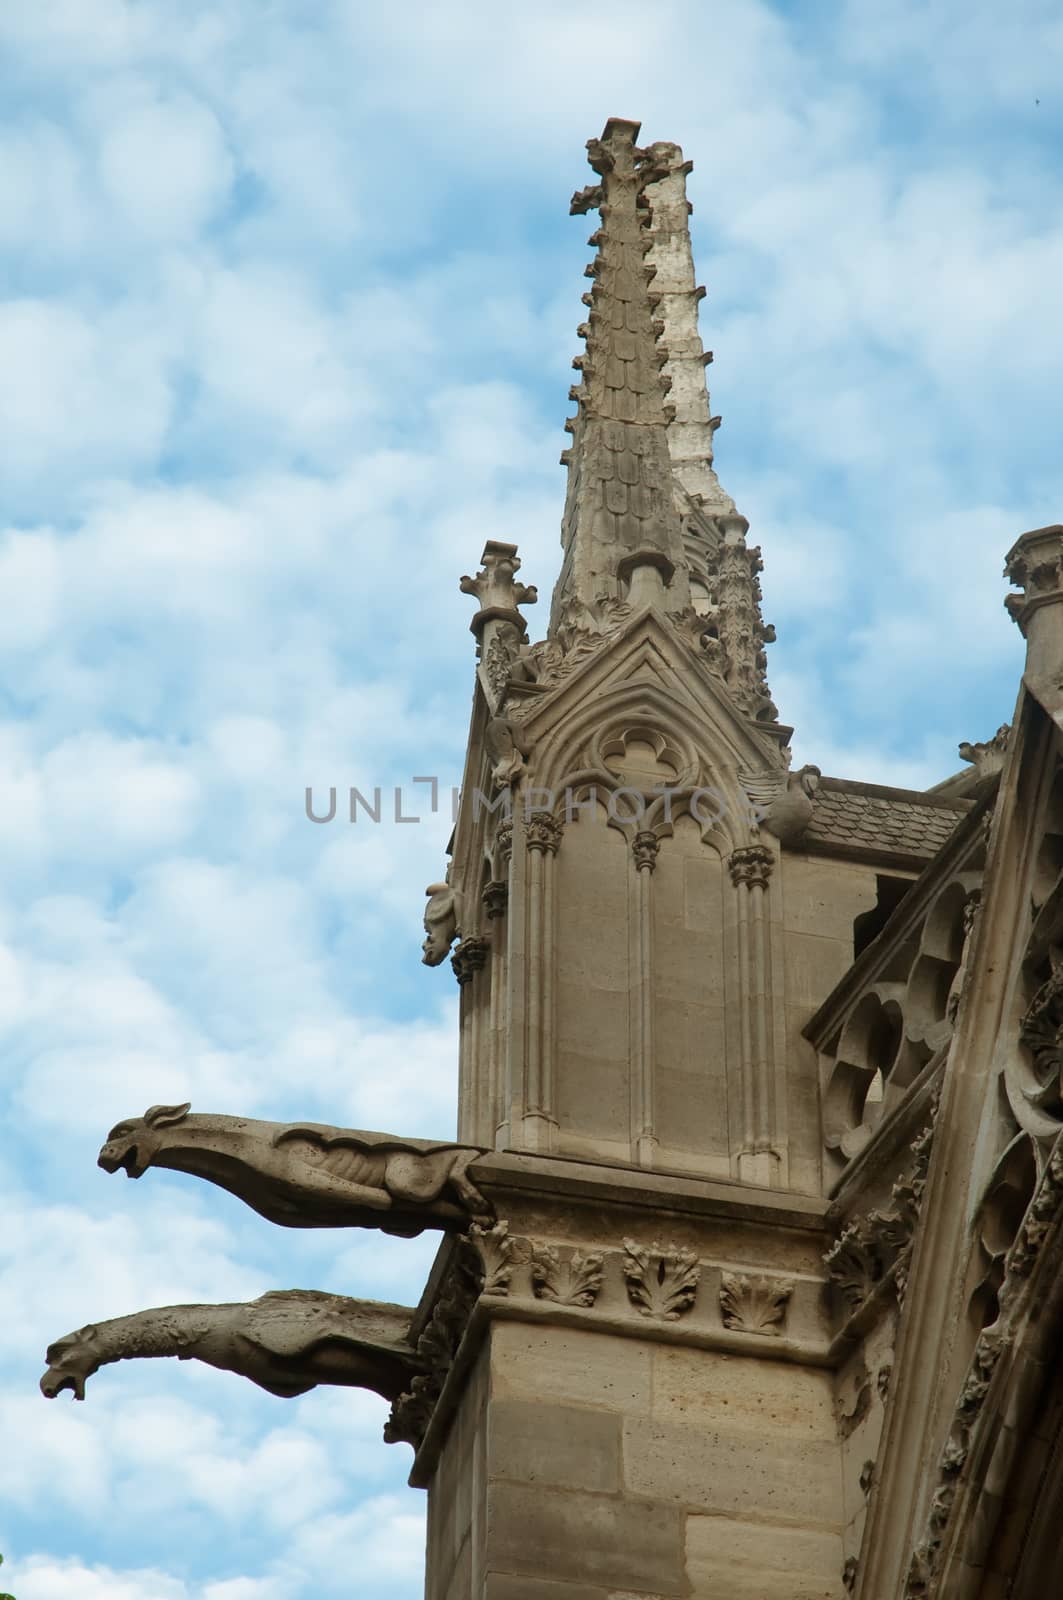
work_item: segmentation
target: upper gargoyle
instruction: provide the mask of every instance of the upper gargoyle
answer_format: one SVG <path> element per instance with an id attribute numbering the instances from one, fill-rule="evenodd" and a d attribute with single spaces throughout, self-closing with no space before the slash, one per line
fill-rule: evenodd
<path id="1" fill-rule="evenodd" d="M 371 1227 L 403 1237 L 413 1237 L 427 1228 L 462 1229 L 473 1219 L 491 1219 L 492 1209 L 466 1171 L 483 1151 L 469 1146 L 397 1139 L 389 1135 L 315 1124 L 286 1124 L 224 1115 L 192 1114 L 188 1104 L 156 1107 L 113 1128 L 100 1152 L 97 1163 L 111 1174 L 121 1168 L 136 1179 L 151 1165 L 186 1172 L 213 1182 L 241 1199 L 269 1221 L 288 1227 Z"/>
<path id="2" fill-rule="evenodd" d="M 320 1383 L 368 1388 L 393 1401 L 424 1366 L 406 1337 L 414 1314 L 410 1308 L 311 1291 L 273 1291 L 252 1302 L 215 1305 L 179 1305 L 148 1310 L 89 1325 L 54 1342 L 46 1352 L 48 1368 L 39 1386 L 48 1399 L 69 1388 L 77 1400 L 83 1400 L 86 1381 L 103 1365 L 129 1358 L 172 1356 L 197 1360 L 247 1377 L 270 1393 L 286 1398 L 301 1395 Z"/>

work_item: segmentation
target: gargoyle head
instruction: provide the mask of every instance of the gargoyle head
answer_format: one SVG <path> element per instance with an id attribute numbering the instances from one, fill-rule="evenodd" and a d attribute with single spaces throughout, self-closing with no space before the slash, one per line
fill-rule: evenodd
<path id="1" fill-rule="evenodd" d="M 444 882 L 430 885 L 426 891 L 428 899 L 424 915 L 424 925 L 427 936 L 423 944 L 423 963 L 430 966 L 440 965 L 445 959 L 459 931 L 461 914 L 461 898 L 459 892 L 449 884 Z"/>
<path id="2" fill-rule="evenodd" d="M 63 1337 L 48 1347 L 46 1354 L 48 1369 L 40 1381 L 40 1388 L 46 1398 L 53 1399 L 66 1389 L 72 1390 L 75 1400 L 83 1401 L 85 1397 L 85 1383 L 98 1369 L 101 1363 L 96 1326 L 90 1324 L 79 1330 Z"/>
<path id="3" fill-rule="evenodd" d="M 98 1165 L 110 1174 L 122 1168 L 130 1178 L 139 1178 L 150 1165 L 164 1142 L 164 1130 L 183 1122 L 190 1109 L 190 1102 L 175 1106 L 154 1106 L 148 1109 L 142 1117 L 121 1122 L 112 1129 L 98 1156 Z"/>

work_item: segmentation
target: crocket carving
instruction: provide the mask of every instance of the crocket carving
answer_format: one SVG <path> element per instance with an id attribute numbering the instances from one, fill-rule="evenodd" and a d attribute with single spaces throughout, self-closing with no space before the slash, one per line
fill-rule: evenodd
<path id="1" fill-rule="evenodd" d="M 156 1107 L 113 1128 L 98 1157 L 99 1166 L 111 1173 L 121 1169 L 135 1179 L 151 1166 L 185 1172 L 210 1181 L 241 1199 L 269 1221 L 288 1227 L 370 1227 L 412 1238 L 427 1228 L 460 1230 L 472 1220 L 492 1219 L 491 1206 L 467 1174 L 469 1166 L 483 1151 L 469 1146 L 397 1139 L 389 1135 L 315 1124 L 287 1124 L 223 1115 L 191 1113 L 188 1104 Z"/>
<path id="2" fill-rule="evenodd" d="M 147 1310 L 85 1327 L 54 1342 L 46 1352 L 48 1367 L 39 1387 L 48 1399 L 69 1388 L 77 1400 L 84 1400 L 86 1381 L 102 1366 L 122 1359 L 169 1356 L 195 1360 L 245 1376 L 272 1394 L 285 1398 L 298 1396 L 321 1384 L 368 1388 L 393 1401 L 424 1366 L 406 1337 L 414 1313 L 410 1308 L 309 1291 L 273 1291 L 252 1302 L 215 1305 L 180 1305 Z"/>

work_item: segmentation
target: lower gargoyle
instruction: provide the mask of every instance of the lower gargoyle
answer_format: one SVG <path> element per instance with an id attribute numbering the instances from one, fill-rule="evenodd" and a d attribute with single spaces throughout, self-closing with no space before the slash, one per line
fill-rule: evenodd
<path id="1" fill-rule="evenodd" d="M 137 1178 L 152 1165 L 203 1177 L 238 1197 L 271 1222 L 288 1227 L 371 1227 L 407 1238 L 428 1228 L 461 1230 L 473 1220 L 491 1220 L 491 1207 L 467 1173 L 482 1151 L 475 1147 L 397 1139 L 389 1135 L 315 1124 L 284 1124 L 224 1115 L 191 1113 L 188 1104 L 156 1107 L 113 1128 L 97 1160 L 103 1169 Z"/>
<path id="2" fill-rule="evenodd" d="M 246 1377 L 270 1393 L 285 1398 L 298 1396 L 321 1384 L 367 1388 L 393 1401 L 425 1366 L 406 1338 L 414 1312 L 410 1308 L 312 1291 L 271 1291 L 253 1302 L 212 1305 L 178 1305 L 147 1310 L 87 1326 L 56 1341 L 46 1351 L 48 1367 L 39 1387 L 48 1399 L 70 1388 L 76 1400 L 84 1400 L 86 1382 L 100 1367 L 124 1359 L 172 1356 L 197 1360 Z"/>

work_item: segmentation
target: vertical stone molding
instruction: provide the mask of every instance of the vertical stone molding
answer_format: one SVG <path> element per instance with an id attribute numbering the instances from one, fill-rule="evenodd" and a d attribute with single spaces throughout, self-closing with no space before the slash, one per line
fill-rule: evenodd
<path id="1" fill-rule="evenodd" d="M 524 816 L 526 1018 L 522 1104 L 523 1144 L 527 1149 L 550 1150 L 556 1127 L 556 1098 L 554 1076 L 554 1012 L 553 967 L 555 944 L 555 873 L 556 857 L 564 831 L 557 818 L 544 810 Z"/>
<path id="2" fill-rule="evenodd" d="M 734 850 L 728 862 L 731 878 L 738 895 L 737 925 L 740 993 L 742 998 L 740 1023 L 743 1099 L 743 1133 L 738 1175 L 745 1180 L 768 1186 L 777 1181 L 780 1156 L 776 1142 L 775 1100 L 773 1079 L 771 943 L 766 904 L 767 892 L 775 858 L 769 846 L 751 845 Z"/>
<path id="3" fill-rule="evenodd" d="M 630 991 L 632 1054 L 631 1077 L 631 1134 L 632 1156 L 640 1166 L 652 1167 L 658 1142 L 655 1123 L 654 1065 L 654 998 L 655 968 L 653 926 L 653 876 L 661 841 L 651 830 L 638 830 L 631 841 L 633 866 L 630 956 Z"/>

